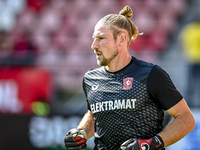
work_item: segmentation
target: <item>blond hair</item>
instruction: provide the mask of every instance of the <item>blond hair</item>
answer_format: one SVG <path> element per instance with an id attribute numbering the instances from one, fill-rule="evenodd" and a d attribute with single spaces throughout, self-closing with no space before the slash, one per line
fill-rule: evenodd
<path id="1" fill-rule="evenodd" d="M 122 32 L 121 31 L 120 29 L 123 29 L 127 31 L 129 36 L 128 45 L 129 47 L 131 39 L 135 40 L 137 36 L 142 34 L 143 33 L 139 33 L 137 26 L 130 20 L 132 18 L 133 14 L 132 9 L 127 5 L 118 13 L 120 14 L 111 14 L 107 15 L 98 21 L 105 25 L 108 25 L 111 29 L 113 31 L 113 35 L 116 41 L 118 34 Z"/>

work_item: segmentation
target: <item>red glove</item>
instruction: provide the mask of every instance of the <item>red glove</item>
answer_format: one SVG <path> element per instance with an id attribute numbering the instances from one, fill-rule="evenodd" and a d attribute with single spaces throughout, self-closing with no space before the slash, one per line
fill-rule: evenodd
<path id="1" fill-rule="evenodd" d="M 86 141 L 87 136 L 85 131 L 81 129 L 77 129 L 75 128 L 73 129 L 72 129 L 65 135 L 64 140 L 64 144 L 67 150 L 79 150 L 87 147 Z"/>
<path id="2" fill-rule="evenodd" d="M 152 138 L 144 140 L 142 140 L 135 138 L 130 139 L 126 141 L 121 145 L 121 149 L 124 150 L 158 150 L 164 148 L 164 143 L 162 139 L 159 135 L 157 135 Z"/>

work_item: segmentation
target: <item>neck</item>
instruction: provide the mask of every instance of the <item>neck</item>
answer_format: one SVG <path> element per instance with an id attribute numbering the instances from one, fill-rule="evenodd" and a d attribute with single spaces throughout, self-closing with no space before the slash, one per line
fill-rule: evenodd
<path id="1" fill-rule="evenodd" d="M 132 58 L 128 53 L 125 55 L 123 55 L 119 56 L 112 60 L 112 62 L 107 66 L 106 67 L 107 70 L 111 72 L 115 72 L 120 70 L 130 63 L 130 62 Z"/>

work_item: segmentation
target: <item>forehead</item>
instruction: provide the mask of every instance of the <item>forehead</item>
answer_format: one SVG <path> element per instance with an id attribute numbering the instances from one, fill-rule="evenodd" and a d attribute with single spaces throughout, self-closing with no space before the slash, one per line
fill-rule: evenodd
<path id="1" fill-rule="evenodd" d="M 99 22 L 100 23 L 97 23 L 94 29 L 93 37 L 99 36 L 103 36 L 101 35 L 106 36 L 113 36 L 112 31 L 109 27 L 108 25 L 105 25 Z"/>

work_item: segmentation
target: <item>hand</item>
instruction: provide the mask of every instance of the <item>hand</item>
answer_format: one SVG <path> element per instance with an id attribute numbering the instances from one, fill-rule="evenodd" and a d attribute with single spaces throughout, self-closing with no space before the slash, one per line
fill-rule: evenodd
<path id="1" fill-rule="evenodd" d="M 64 140 L 64 144 L 67 150 L 79 150 L 87 147 L 86 140 L 87 142 L 87 137 L 86 132 L 82 129 L 78 129 L 74 128 L 72 129 L 65 135 Z"/>
<path id="2" fill-rule="evenodd" d="M 164 143 L 162 139 L 158 134 L 157 136 L 155 136 L 152 138 L 146 140 L 142 140 L 135 138 L 130 139 L 126 141 L 121 145 L 121 149 L 124 150 L 158 150 L 162 148 L 164 148 Z"/>

